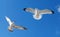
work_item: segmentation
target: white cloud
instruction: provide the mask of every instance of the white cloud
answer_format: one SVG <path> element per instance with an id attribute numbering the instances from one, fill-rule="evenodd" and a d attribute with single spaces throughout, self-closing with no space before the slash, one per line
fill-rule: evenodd
<path id="1" fill-rule="evenodd" d="M 60 11 L 60 5 L 57 10 L 58 10 L 59 13 Z"/>
<path id="2" fill-rule="evenodd" d="M 56 31 L 56 34 L 60 34 L 60 31 Z"/>

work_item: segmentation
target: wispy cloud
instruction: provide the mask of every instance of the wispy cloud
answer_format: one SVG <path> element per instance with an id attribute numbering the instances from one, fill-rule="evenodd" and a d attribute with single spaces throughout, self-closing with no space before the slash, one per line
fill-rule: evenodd
<path id="1" fill-rule="evenodd" d="M 56 31 L 56 34 L 60 34 L 60 31 Z"/>
<path id="2" fill-rule="evenodd" d="M 59 5 L 57 9 L 58 11 L 59 13 L 60 11 L 60 7 Z"/>
<path id="3" fill-rule="evenodd" d="M 60 35 L 60 27 L 56 27 L 56 35 Z"/>

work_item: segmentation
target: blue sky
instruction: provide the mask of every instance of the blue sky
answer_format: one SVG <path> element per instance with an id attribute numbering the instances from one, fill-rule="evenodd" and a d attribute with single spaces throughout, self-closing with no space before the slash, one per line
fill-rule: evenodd
<path id="1" fill-rule="evenodd" d="M 60 30 L 60 11 L 59 13 L 58 9 L 60 5 L 60 0 L 0 0 L 0 37 L 60 37 L 60 32 L 59 34 Z M 23 8 L 27 8 L 26 7 L 36 8 L 41 9 L 49 9 L 53 10 L 55 14 L 51 15 L 43 15 L 42 19 L 37 21 L 38 20 L 33 19 L 32 14 L 30 13 L 25 12 L 24 13 Z M 14 32 L 9 32 L 7 28 L 8 28 L 8 24 L 5 18 L 5 16 L 8 16 L 11 20 L 15 22 L 15 24 L 16 24 L 20 26 L 20 25 L 24 26 L 28 28 L 28 30 L 22 31 L 23 30 L 14 29 Z"/>

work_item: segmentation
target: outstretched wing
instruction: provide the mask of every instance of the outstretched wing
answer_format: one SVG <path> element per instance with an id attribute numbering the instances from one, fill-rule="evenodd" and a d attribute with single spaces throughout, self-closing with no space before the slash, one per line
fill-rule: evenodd
<path id="1" fill-rule="evenodd" d="M 39 11 L 41 15 L 42 14 L 54 14 L 54 11 L 46 9 L 45 10 L 41 10 Z"/>
<path id="2" fill-rule="evenodd" d="M 20 26 L 12 26 L 15 28 L 23 30 L 27 30 L 27 28 Z"/>
<path id="3" fill-rule="evenodd" d="M 31 8 L 24 8 L 23 10 L 27 12 L 29 12 L 34 13 L 35 11 L 35 9 Z"/>
<path id="4" fill-rule="evenodd" d="M 5 17 L 6 19 L 10 26 L 12 24 L 11 20 L 6 16 Z"/>

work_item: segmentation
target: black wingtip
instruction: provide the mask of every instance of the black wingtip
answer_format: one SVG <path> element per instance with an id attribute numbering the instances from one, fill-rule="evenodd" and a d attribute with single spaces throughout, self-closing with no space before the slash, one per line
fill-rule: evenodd
<path id="1" fill-rule="evenodd" d="M 24 30 L 27 30 L 27 28 L 24 28 Z"/>
<path id="2" fill-rule="evenodd" d="M 22 9 L 25 11 L 27 8 Z"/>
<path id="3" fill-rule="evenodd" d="M 54 11 L 50 10 L 52 11 L 52 14 L 54 14 Z"/>

